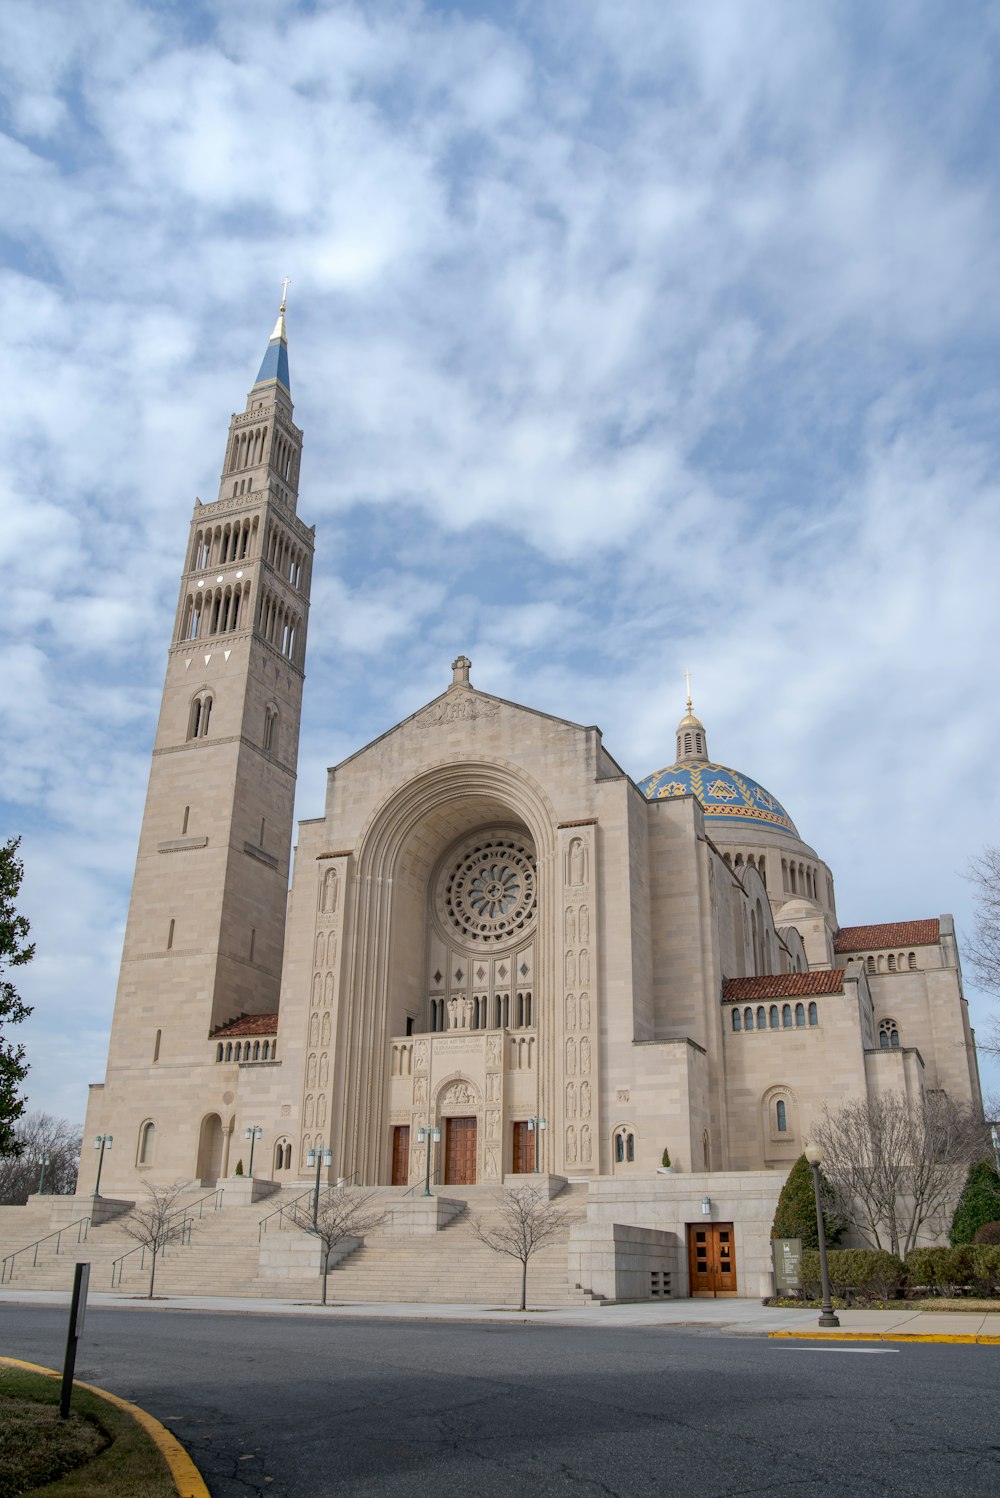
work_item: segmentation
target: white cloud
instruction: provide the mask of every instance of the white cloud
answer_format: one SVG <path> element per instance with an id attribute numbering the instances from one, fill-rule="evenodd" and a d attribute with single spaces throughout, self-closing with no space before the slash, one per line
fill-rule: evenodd
<path id="1" fill-rule="evenodd" d="M 301 513 L 319 527 L 298 811 L 321 810 L 324 769 L 445 686 L 452 656 L 468 649 L 481 687 L 604 728 L 609 749 L 637 776 L 669 761 L 687 664 L 715 753 L 753 772 L 781 798 L 835 870 L 847 920 L 969 911 L 963 864 L 995 828 L 996 408 L 997 181 L 990 128 L 989 7 L 968 30 L 918 6 L 891 6 L 865 45 L 833 16 L 792 3 L 543 3 L 507 12 L 410 4 L 77 5 L 10 2 L 0 10 L 0 167 L 7 185 L 0 311 L 11 370 L 0 419 L 5 607 L 0 612 L 6 823 L 23 828 L 40 957 L 30 977 L 35 1101 L 58 1096 L 67 1113 L 98 1074 L 180 559 L 193 495 L 214 496 L 228 417 L 255 373 L 282 273 L 291 275 L 292 378 L 306 439 Z"/>

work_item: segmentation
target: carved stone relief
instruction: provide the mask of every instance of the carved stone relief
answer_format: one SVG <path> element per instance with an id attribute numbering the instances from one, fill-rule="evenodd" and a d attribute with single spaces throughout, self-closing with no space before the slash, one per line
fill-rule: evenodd
<path id="1" fill-rule="evenodd" d="M 458 1106 L 475 1106 L 478 1100 L 475 1092 L 471 1085 L 465 1082 L 459 1081 L 451 1084 L 445 1089 L 439 1099 L 439 1107 L 443 1109 L 447 1107 Z"/>
<path id="2" fill-rule="evenodd" d="M 413 1099 L 414 1105 L 426 1105 L 427 1101 L 427 1080 L 426 1076 L 419 1075 L 414 1078 L 413 1093 Z"/>

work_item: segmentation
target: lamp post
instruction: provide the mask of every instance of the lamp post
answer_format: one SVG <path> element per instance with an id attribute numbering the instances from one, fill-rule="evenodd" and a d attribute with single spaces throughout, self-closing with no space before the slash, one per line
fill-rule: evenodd
<path id="1" fill-rule="evenodd" d="M 818 1326 L 826 1328 L 835 1328 L 840 1326 L 839 1319 L 833 1311 L 827 1257 L 826 1237 L 821 1198 L 820 1169 L 823 1159 L 823 1151 L 821 1146 L 814 1142 L 808 1142 L 805 1147 L 804 1153 L 812 1171 L 814 1194 L 815 1198 L 823 1301 Z"/>
<path id="2" fill-rule="evenodd" d="M 317 1228 L 321 1170 L 323 1166 L 331 1166 L 333 1162 L 332 1150 L 323 1148 L 320 1142 L 316 1148 L 310 1148 L 307 1153 L 307 1167 L 316 1166 L 316 1173 L 313 1200 L 312 1224 L 314 1232 Z"/>
<path id="3" fill-rule="evenodd" d="M 441 1131 L 439 1127 L 426 1127 L 421 1125 L 418 1129 L 416 1142 L 420 1145 L 426 1145 L 425 1187 L 424 1196 L 429 1198 L 432 1194 L 430 1190 L 431 1156 L 431 1145 L 440 1143 Z"/>
<path id="4" fill-rule="evenodd" d="M 95 1198 L 100 1195 L 100 1183 L 106 1149 L 111 1149 L 113 1142 L 113 1135 L 96 1135 L 94 1147 L 100 1151 L 94 1194 Z"/>
<path id="5" fill-rule="evenodd" d="M 254 1149 L 256 1141 L 262 1136 L 262 1127 L 255 1124 L 251 1124 L 244 1130 L 244 1139 L 250 1142 L 250 1146 L 249 1169 L 248 1174 L 252 1179 L 253 1171 L 253 1167 Z"/>
<path id="6" fill-rule="evenodd" d="M 38 1195 L 43 1194 L 46 1169 L 50 1162 L 51 1156 L 47 1153 L 43 1153 L 40 1158 L 40 1175 L 38 1187 Z"/>
<path id="7" fill-rule="evenodd" d="M 541 1135 L 546 1129 L 547 1125 L 545 1117 L 530 1117 L 527 1122 L 528 1132 L 533 1135 L 534 1146 L 533 1151 L 534 1164 L 533 1169 L 534 1173 L 540 1173 L 540 1157 Z"/>

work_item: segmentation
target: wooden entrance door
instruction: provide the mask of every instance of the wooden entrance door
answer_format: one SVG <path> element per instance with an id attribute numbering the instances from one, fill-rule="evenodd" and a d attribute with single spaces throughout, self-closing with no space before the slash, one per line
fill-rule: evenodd
<path id="1" fill-rule="evenodd" d="M 404 1185 L 408 1184 L 409 1164 L 409 1141 L 410 1131 L 409 1126 L 395 1126 L 393 1130 L 392 1149 L 392 1185 Z"/>
<path id="2" fill-rule="evenodd" d="M 446 1184 L 467 1185 L 475 1184 L 476 1174 L 477 1121 L 475 1117 L 459 1117 L 446 1119 L 445 1160 L 444 1180 Z"/>
<path id="3" fill-rule="evenodd" d="M 692 1297 L 703 1296 L 720 1297 L 735 1296 L 737 1285 L 732 1223 L 710 1223 L 702 1225 L 692 1224 L 688 1226 L 690 1293 Z"/>
<path id="4" fill-rule="evenodd" d="M 534 1148 L 535 1137 L 534 1131 L 529 1130 L 527 1122 L 514 1122 L 513 1130 L 512 1173 L 528 1173 L 533 1171 L 535 1163 Z"/>

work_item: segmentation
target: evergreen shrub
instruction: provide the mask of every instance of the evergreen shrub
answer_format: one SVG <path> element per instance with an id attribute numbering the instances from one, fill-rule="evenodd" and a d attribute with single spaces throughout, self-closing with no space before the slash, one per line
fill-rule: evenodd
<path id="1" fill-rule="evenodd" d="M 928 1288 L 946 1296 L 954 1296 L 971 1287 L 976 1277 L 973 1251 L 970 1246 L 961 1245 L 956 1247 L 927 1247 L 913 1250 L 906 1261 L 907 1272 L 911 1286 Z"/>
<path id="2" fill-rule="evenodd" d="M 897 1256 L 883 1250 L 867 1249 L 832 1250 L 828 1255 L 828 1267 L 832 1292 L 841 1295 L 849 1288 L 865 1299 L 888 1300 L 898 1296 L 906 1284 L 907 1268 Z M 803 1251 L 801 1273 L 804 1287 L 811 1298 L 817 1298 L 821 1284 L 819 1250 Z"/>
<path id="3" fill-rule="evenodd" d="M 972 1242 L 977 1245 L 1000 1245 L 1000 1220 L 984 1223 L 976 1232 Z"/>
<path id="4" fill-rule="evenodd" d="M 818 1250 L 818 1234 L 815 1199 L 811 1168 L 803 1153 L 793 1165 L 780 1194 L 771 1230 L 771 1239 L 800 1238 L 804 1250 L 811 1249 Z M 843 1234 L 843 1225 L 833 1212 L 829 1189 L 821 1176 L 821 1196 L 823 1201 L 825 1230 L 828 1244 L 834 1244 Z"/>
<path id="5" fill-rule="evenodd" d="M 970 1168 L 964 1189 L 955 1210 L 950 1231 L 950 1243 L 955 1246 L 975 1243 L 977 1231 L 985 1224 L 993 1223 L 1000 1215 L 1000 1175 L 990 1161 L 983 1161 Z"/>
<path id="6" fill-rule="evenodd" d="M 975 1287 L 980 1294 L 988 1296 L 1000 1296 L 1000 1244 L 994 1245 L 983 1244 L 973 1246 L 972 1250 Z"/>
<path id="7" fill-rule="evenodd" d="M 244 1176 L 244 1169 L 242 1159 L 241 1157 L 237 1162 L 234 1172 L 235 1176 Z"/>

